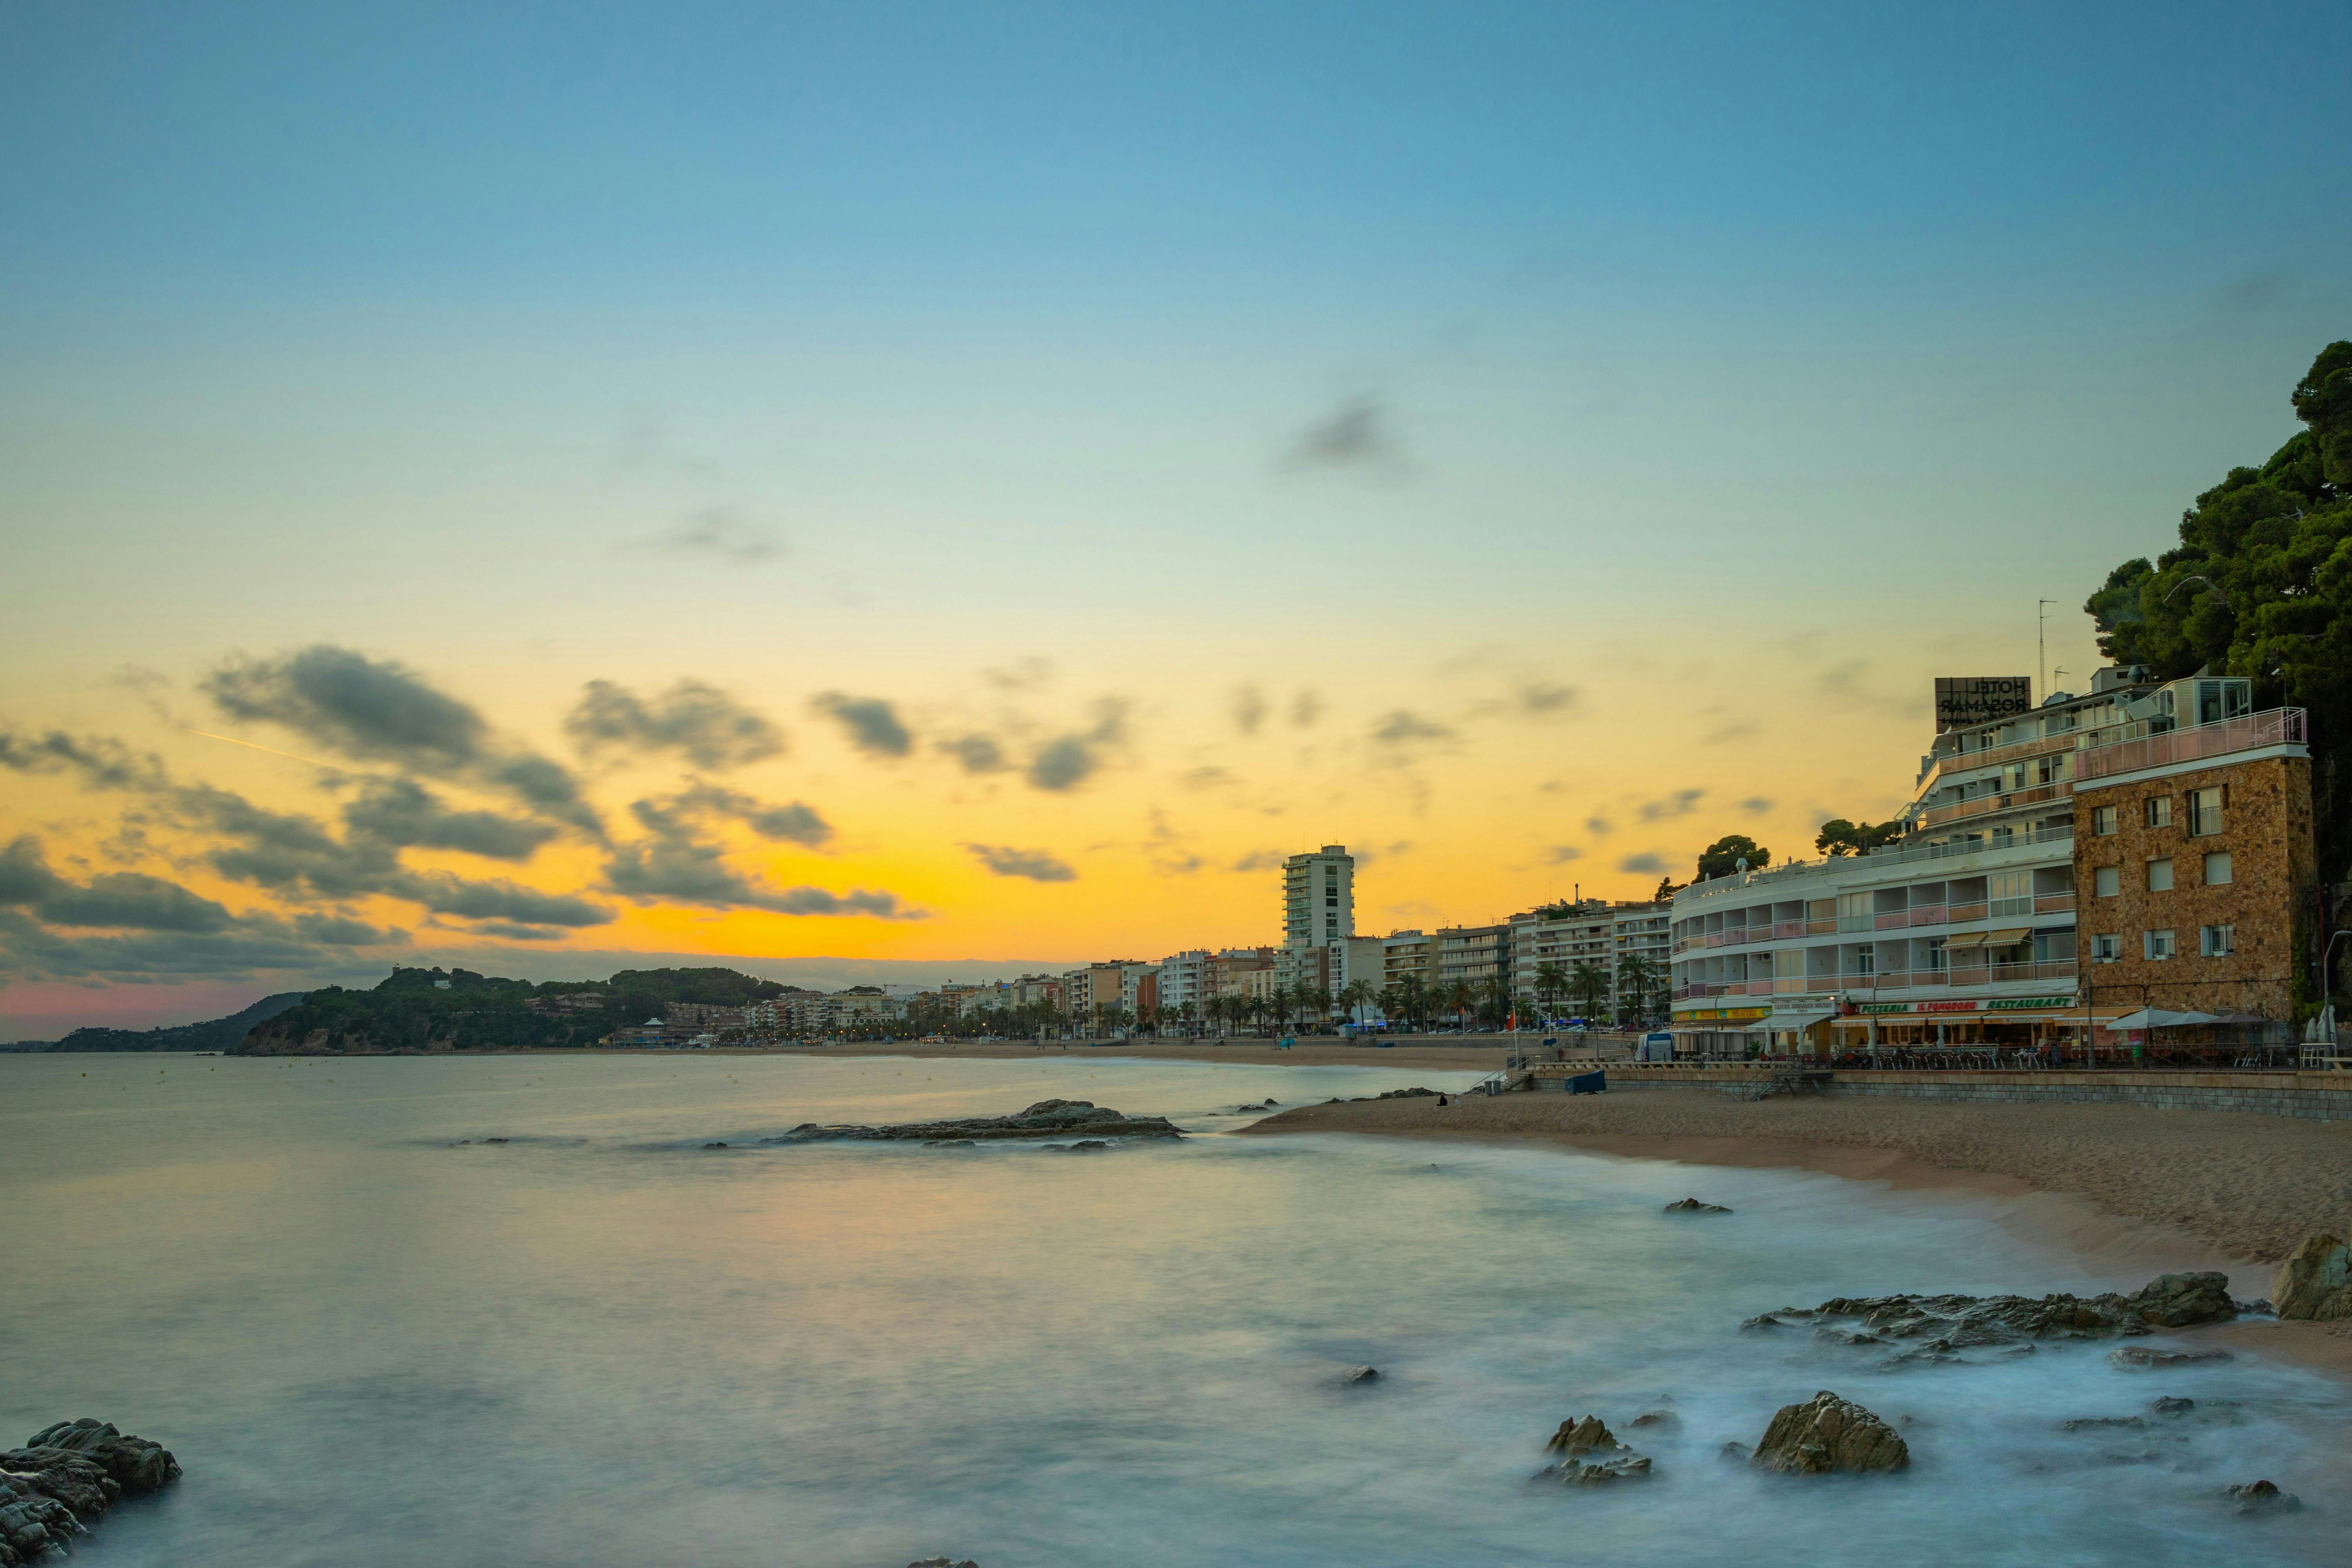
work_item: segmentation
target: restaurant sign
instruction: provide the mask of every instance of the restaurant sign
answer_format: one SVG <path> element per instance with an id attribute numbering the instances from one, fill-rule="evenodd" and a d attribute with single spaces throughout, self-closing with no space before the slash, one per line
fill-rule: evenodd
<path id="1" fill-rule="evenodd" d="M 1936 678 L 1934 683 L 1937 730 L 1940 732 L 1998 721 L 2030 711 L 2033 704 L 2030 676 L 1982 678 Z"/>
<path id="2" fill-rule="evenodd" d="M 1988 1011 L 2000 1011 L 2066 1009 L 2076 1005 L 2073 997 L 2034 997 L 2031 998 L 2000 998 L 1989 1001 L 1983 1005 Z"/>

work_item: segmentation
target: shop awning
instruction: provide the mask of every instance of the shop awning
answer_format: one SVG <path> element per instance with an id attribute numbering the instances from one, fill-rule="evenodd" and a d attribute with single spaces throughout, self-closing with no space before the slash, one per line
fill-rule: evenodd
<path id="1" fill-rule="evenodd" d="M 2105 1022 L 2103 1026 L 2110 1031 L 2124 1032 L 2210 1024 L 2219 1021 L 2214 1015 L 2199 1012 L 2181 1012 L 2150 1008 L 2143 1008 Z"/>
<path id="2" fill-rule="evenodd" d="M 1945 951 L 1948 952 L 1981 947 L 2007 947 L 2032 936 L 2032 927 L 1965 933 L 1949 937 L 1945 943 Z"/>
<path id="3" fill-rule="evenodd" d="M 1801 1031 L 1832 1016 L 1828 1011 L 1811 1012 L 1777 1012 L 1746 1026 L 1748 1031 Z"/>

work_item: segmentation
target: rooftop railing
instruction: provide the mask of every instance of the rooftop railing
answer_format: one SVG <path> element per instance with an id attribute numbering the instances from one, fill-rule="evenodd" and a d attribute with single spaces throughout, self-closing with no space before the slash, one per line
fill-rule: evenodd
<path id="1" fill-rule="evenodd" d="M 2307 714 L 2302 708 L 2281 708 L 2198 726 L 2179 729 L 2080 752 L 2075 762 L 2075 780 L 2084 783 L 2158 767 L 2278 745 L 2307 743 Z"/>

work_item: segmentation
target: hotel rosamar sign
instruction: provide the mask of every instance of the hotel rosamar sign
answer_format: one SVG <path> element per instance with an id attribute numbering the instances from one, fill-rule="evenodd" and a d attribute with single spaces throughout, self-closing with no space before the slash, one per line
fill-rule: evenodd
<path id="1" fill-rule="evenodd" d="M 1980 723 L 1990 722 L 2029 711 L 2032 708 L 2032 679 L 2021 677 L 1936 678 L 1934 683 L 1937 730 L 1940 732 Z"/>

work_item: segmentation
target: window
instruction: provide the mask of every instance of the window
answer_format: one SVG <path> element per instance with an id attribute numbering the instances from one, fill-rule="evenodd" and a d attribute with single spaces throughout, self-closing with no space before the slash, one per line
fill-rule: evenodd
<path id="1" fill-rule="evenodd" d="M 2233 880 L 2231 853 L 2227 852 L 2207 853 L 2203 858 L 2203 879 L 2206 885 L 2227 885 Z"/>
<path id="2" fill-rule="evenodd" d="M 2231 924 L 2203 926 L 2200 931 L 2200 952 L 2203 956 L 2209 958 L 2234 955 L 2234 926 Z"/>
<path id="3" fill-rule="evenodd" d="M 2172 860 L 2168 858 L 2149 860 L 2147 864 L 2147 884 L 2149 891 L 2169 890 L 2174 887 Z"/>
<path id="4" fill-rule="evenodd" d="M 2117 831 L 2117 815 L 2115 806 L 2098 806 L 2092 809 L 2092 831 L 2096 836 L 2114 836 Z"/>
<path id="5" fill-rule="evenodd" d="M 2032 873 L 2028 871 L 1993 873 L 1988 879 L 1989 913 L 1995 917 L 2032 913 Z"/>
<path id="6" fill-rule="evenodd" d="M 2116 934 L 2110 933 L 2095 935 L 2092 940 L 2092 958 L 2095 963 L 2115 963 L 2120 960 L 2120 937 Z"/>
<path id="7" fill-rule="evenodd" d="M 2144 957 L 2150 961 L 2165 961 L 2175 957 L 2175 936 L 2172 930 L 2149 930 L 2144 933 Z"/>
<path id="8" fill-rule="evenodd" d="M 2095 869 L 2095 894 L 2098 897 L 2114 897 L 2119 895 L 2120 868 L 2116 867 L 2099 867 Z"/>
<path id="9" fill-rule="evenodd" d="M 2221 786 L 2190 791 L 2188 797 L 2188 831 L 2192 836 L 2210 836 L 2221 833 L 2223 828 L 2223 811 L 2224 791 Z"/>
<path id="10" fill-rule="evenodd" d="M 2169 796 L 2148 797 L 2144 803 L 2146 826 L 2152 827 L 2163 827 L 2171 824 L 2171 801 Z"/>

